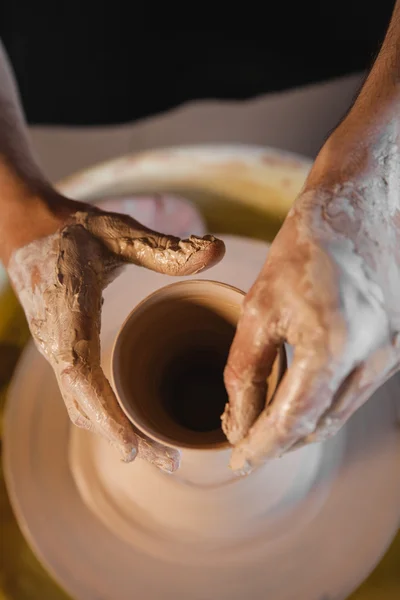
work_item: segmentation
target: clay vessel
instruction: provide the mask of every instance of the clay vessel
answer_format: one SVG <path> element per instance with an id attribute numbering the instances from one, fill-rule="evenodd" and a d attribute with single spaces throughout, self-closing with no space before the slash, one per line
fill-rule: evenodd
<path id="1" fill-rule="evenodd" d="M 223 381 L 223 371 L 241 310 L 244 292 L 222 283 L 203 280 L 179 281 L 160 289 L 141 302 L 129 315 L 117 336 L 112 355 L 112 379 L 119 403 L 134 426 L 149 438 L 181 451 L 181 467 L 175 476 L 186 482 L 204 486 L 222 484 L 235 477 L 229 468 L 230 448 L 221 427 L 221 418 L 227 399 Z M 278 354 L 268 381 L 267 402 L 270 401 L 286 367 L 286 356 L 283 347 Z"/>

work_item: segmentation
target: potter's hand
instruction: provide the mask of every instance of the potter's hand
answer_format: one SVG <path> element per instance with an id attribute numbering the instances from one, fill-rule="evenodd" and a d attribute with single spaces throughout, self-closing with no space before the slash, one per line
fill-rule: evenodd
<path id="1" fill-rule="evenodd" d="M 170 472 L 177 467 L 178 457 L 173 452 L 139 438 L 120 409 L 111 388 L 100 367 L 100 317 L 103 289 L 116 274 L 119 267 L 128 262 L 172 275 L 183 275 L 197 272 L 218 261 L 224 253 L 224 244 L 212 238 L 181 240 L 150 231 L 128 217 L 103 213 L 61 197 L 54 191 L 38 165 L 33 155 L 13 75 L 0 40 L 0 260 L 5 264 L 24 309 L 37 346 L 52 365 L 71 419 L 78 425 L 101 434 L 118 447 L 124 459 L 131 460 L 136 453 Z"/>
<path id="2" fill-rule="evenodd" d="M 137 454 L 167 471 L 175 471 L 179 462 L 179 456 L 173 451 L 139 437 L 120 408 L 111 387 L 100 366 L 100 320 L 103 290 L 116 275 L 123 264 L 131 263 L 162 273 L 179 276 L 193 274 L 219 261 L 225 252 L 223 243 L 210 236 L 203 238 L 192 237 L 184 241 L 149 230 L 130 217 L 102 212 L 88 206 L 58 198 L 57 213 L 63 205 L 63 217 L 48 219 L 47 235 L 36 237 L 13 252 L 8 264 L 8 272 L 25 311 L 33 337 L 39 349 L 54 369 L 70 418 L 74 424 L 102 435 L 119 449 L 125 461 L 132 460 Z"/>
<path id="3" fill-rule="evenodd" d="M 234 448 L 231 465 L 233 469 L 246 472 L 265 459 L 282 455 L 285 451 L 310 442 L 324 440 L 335 434 L 347 420 L 399 366 L 400 296 L 400 188 L 398 134 L 395 127 L 385 135 L 369 136 L 367 145 L 348 133 L 351 124 L 345 122 L 323 148 L 300 195 L 273 243 L 262 271 L 245 300 L 244 309 L 231 350 L 225 374 L 229 400 L 223 419 L 223 427 Z M 265 384 L 279 345 L 285 342 L 294 347 L 294 359 L 269 406 L 265 406 Z"/>

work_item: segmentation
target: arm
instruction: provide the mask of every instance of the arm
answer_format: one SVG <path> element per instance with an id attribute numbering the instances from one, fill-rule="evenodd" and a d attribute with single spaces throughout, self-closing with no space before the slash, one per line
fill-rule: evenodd
<path id="1" fill-rule="evenodd" d="M 400 4 L 398 0 L 382 49 L 353 107 L 321 149 L 303 189 L 272 245 L 264 267 L 246 299 L 244 311 L 231 350 L 225 374 L 229 400 L 223 419 L 224 430 L 235 447 L 232 458 L 232 468 L 247 471 L 264 460 L 311 442 L 324 440 L 335 434 L 351 416 L 400 366 Z M 294 358 L 270 406 L 265 406 L 265 381 L 271 369 L 277 348 L 284 341 L 294 347 Z"/>
<path id="2" fill-rule="evenodd" d="M 52 232 L 59 222 L 56 209 L 56 199 L 57 195 L 46 180 L 34 159 L 25 125 L 24 118 L 15 83 L 3 45 L 0 40 L 0 199 L 0 259 L 7 265 L 13 246 L 22 246 L 29 242 L 36 236 L 42 236 Z M 44 202 L 44 197 L 49 198 Z"/>
<path id="3" fill-rule="evenodd" d="M 329 138 L 320 153 L 308 180 L 308 185 L 317 185 L 321 179 L 324 185 L 334 183 L 349 176 L 358 175 L 362 177 L 373 167 L 374 158 L 381 157 L 396 145 L 400 132 L 400 1 L 397 0 L 384 42 L 372 68 L 350 111 Z M 329 176 L 327 167 L 328 163 L 331 171 Z"/>
<path id="4" fill-rule="evenodd" d="M 120 408 L 110 385 L 101 368 L 100 335 L 102 292 L 117 274 L 122 266 L 129 262 L 163 273 L 180 276 L 198 272 L 220 260 L 225 252 L 223 243 L 209 235 L 204 238 L 193 237 L 185 241 L 150 230 L 127 216 L 103 212 L 91 206 L 65 198 L 56 192 L 43 176 L 32 155 L 14 81 L 3 50 L 0 45 L 0 259 L 6 264 L 11 281 L 25 312 L 35 344 L 54 370 L 67 411 L 74 424 L 102 435 L 118 449 L 123 459 L 130 462 L 138 455 L 170 473 L 179 465 L 179 453 L 143 439 L 136 433 Z"/>

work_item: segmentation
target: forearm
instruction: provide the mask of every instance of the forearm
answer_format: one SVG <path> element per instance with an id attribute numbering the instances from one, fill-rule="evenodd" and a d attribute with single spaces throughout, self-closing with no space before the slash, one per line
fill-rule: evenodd
<path id="1" fill-rule="evenodd" d="M 0 39 L 0 188 L 4 197 L 4 192 L 12 186 L 24 187 L 34 189 L 44 185 L 45 179 L 34 159 L 25 125 L 25 121 L 14 77 L 5 51 Z"/>
<path id="2" fill-rule="evenodd" d="M 368 77 L 354 105 L 354 112 L 361 117 L 363 115 L 370 118 L 373 122 L 382 126 L 386 124 L 400 121 L 400 0 L 397 0 L 395 5 L 390 23 L 382 46 Z"/>
<path id="3" fill-rule="evenodd" d="M 370 72 L 352 108 L 338 130 L 341 135 L 353 138 L 357 136 L 364 140 L 368 140 L 372 143 L 379 142 L 383 133 L 387 135 L 391 132 L 393 137 L 398 137 L 400 130 L 400 0 L 397 0 L 387 32 L 381 48 Z"/>
<path id="4" fill-rule="evenodd" d="M 329 137 L 319 153 L 307 182 L 309 188 L 323 187 L 328 189 L 348 182 L 361 183 L 372 174 L 385 177 L 382 168 L 391 173 L 400 166 L 400 0 L 397 0 L 389 27 L 380 51 L 371 70 L 354 103 L 346 116 Z"/>
<path id="5" fill-rule="evenodd" d="M 10 255 L 14 249 L 28 243 L 33 238 L 47 233 L 53 230 L 58 219 L 55 208 L 57 195 L 42 173 L 34 158 L 31 148 L 16 84 L 3 46 L 0 40 L 0 261 L 7 263 Z"/>

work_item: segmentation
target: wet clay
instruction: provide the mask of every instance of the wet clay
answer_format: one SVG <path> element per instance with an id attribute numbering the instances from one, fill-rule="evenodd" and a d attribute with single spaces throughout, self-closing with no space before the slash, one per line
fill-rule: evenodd
<path id="1" fill-rule="evenodd" d="M 12 255 L 8 269 L 15 289 L 24 308 L 33 337 L 39 349 L 53 367 L 71 420 L 78 426 L 100 433 L 119 449 L 125 460 L 132 460 L 136 454 L 171 472 L 178 466 L 179 457 L 176 453 L 148 440 L 139 438 L 117 403 L 114 393 L 100 366 L 100 328 L 102 292 L 118 273 L 120 268 L 128 262 L 170 275 L 184 275 L 199 271 L 217 262 L 224 255 L 224 244 L 211 236 L 182 240 L 150 231 L 129 217 L 93 211 L 75 213 L 62 230 L 19 249 Z"/>
<path id="2" fill-rule="evenodd" d="M 133 423 L 149 437 L 174 446 L 204 448 L 227 443 L 221 424 L 221 417 L 228 399 L 224 384 L 224 368 L 235 333 L 244 294 L 238 290 L 216 282 L 198 280 L 173 284 L 156 292 L 135 309 L 122 329 L 116 344 L 113 360 L 114 382 L 120 402 Z M 270 395 L 274 392 L 281 373 L 279 358 L 269 380 Z"/>
<path id="3" fill-rule="evenodd" d="M 321 180 L 318 174 L 320 161 L 324 162 L 327 151 L 332 161 L 333 152 L 324 149 L 302 193 L 294 204 L 272 246 L 260 275 L 247 296 L 245 309 L 228 363 L 230 403 L 225 415 L 225 431 L 235 446 L 231 465 L 236 470 L 247 469 L 307 443 L 326 440 L 336 434 L 352 415 L 399 367 L 399 348 L 400 312 L 399 308 L 400 274 L 399 234 L 396 222 L 399 218 L 399 147 L 400 129 L 397 123 L 366 146 L 359 144 L 358 152 L 346 157 L 346 165 L 341 159 L 337 172 L 333 168 L 327 174 L 323 164 Z M 270 407 L 262 413 L 254 424 L 249 425 L 247 407 L 263 397 L 257 384 L 273 348 L 283 340 L 295 348 L 294 359 Z"/>

